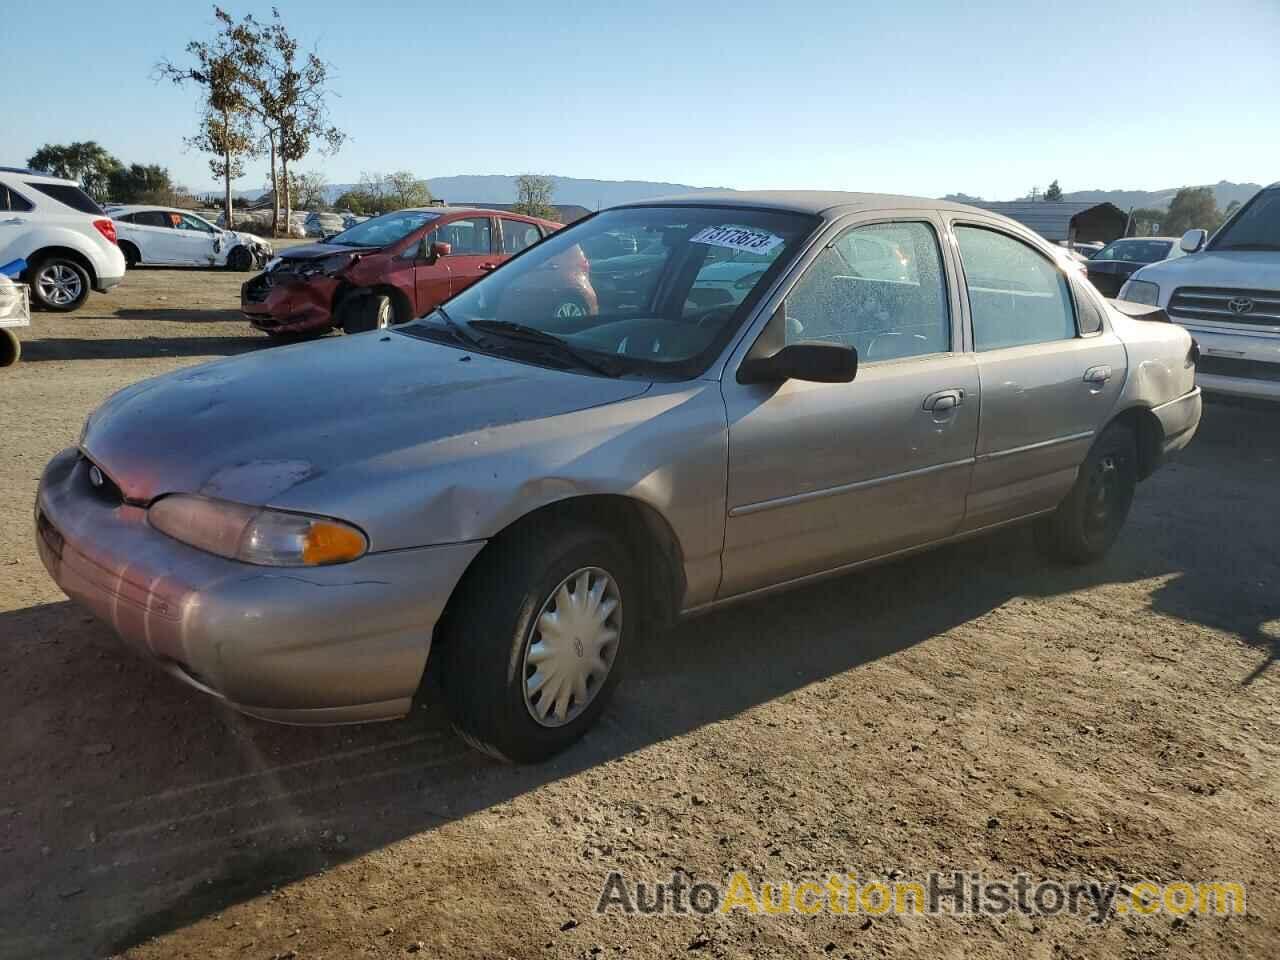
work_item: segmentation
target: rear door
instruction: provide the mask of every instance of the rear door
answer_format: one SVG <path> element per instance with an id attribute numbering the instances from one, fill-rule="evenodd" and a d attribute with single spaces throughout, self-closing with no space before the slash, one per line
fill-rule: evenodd
<path id="1" fill-rule="evenodd" d="M 450 296 L 455 295 L 496 267 L 503 258 L 496 246 L 496 232 L 493 218 L 486 216 L 472 216 L 452 220 L 437 228 L 438 240 L 450 244 L 452 249 L 448 261 Z"/>
<path id="2" fill-rule="evenodd" d="M 967 307 L 982 390 L 981 419 L 973 476 L 963 529 L 973 529 L 1053 508 L 1066 495 L 1095 436 L 1113 411 L 1126 375 L 1127 354 L 1119 339 L 1106 326 L 1102 310 L 1081 281 L 1070 279 L 1051 255 L 999 222 L 976 220 L 954 221 L 952 225 L 967 292 Z"/>
<path id="3" fill-rule="evenodd" d="M 721 597 L 725 597 L 919 545 L 954 534 L 962 520 L 978 430 L 979 382 L 974 356 L 964 351 L 957 289 L 947 283 L 948 252 L 939 242 L 942 222 L 916 209 L 899 217 L 859 219 L 827 236 L 817 255 L 791 287 L 753 348 L 769 354 L 788 342 L 820 340 L 850 345 L 860 354 L 857 375 L 851 383 L 739 384 L 735 374 L 740 358 L 729 365 L 722 381 L 729 423 L 728 503 Z"/>
<path id="4" fill-rule="evenodd" d="M 139 248 L 143 264 L 170 264 L 176 262 L 177 253 L 170 216 L 166 211 L 152 210 L 154 211 L 140 211 L 132 215 L 132 225 L 129 235 Z"/>
<path id="5" fill-rule="evenodd" d="M 504 260 L 539 242 L 543 235 L 537 224 L 509 217 L 499 217 L 500 233 L 500 252 Z"/>

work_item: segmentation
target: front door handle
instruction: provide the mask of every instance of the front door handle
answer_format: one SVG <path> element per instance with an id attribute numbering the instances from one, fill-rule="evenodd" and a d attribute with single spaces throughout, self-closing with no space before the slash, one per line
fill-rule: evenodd
<path id="1" fill-rule="evenodd" d="M 964 389 L 953 388 L 932 393 L 924 398 L 922 409 L 936 413 L 946 413 L 963 403 L 964 395 Z"/>
<path id="2" fill-rule="evenodd" d="M 0 224 L 15 225 L 19 225 L 28 222 L 22 218 L 15 217 L 0 221 Z"/>
<path id="3" fill-rule="evenodd" d="M 1110 365 L 1103 364 L 1091 367 L 1086 370 L 1083 377 L 1083 382 L 1098 385 L 1105 384 L 1112 377 L 1112 369 Z"/>
<path id="4" fill-rule="evenodd" d="M 482 271 L 491 271 L 497 268 L 498 264 L 491 262 L 480 263 L 479 268 Z"/>

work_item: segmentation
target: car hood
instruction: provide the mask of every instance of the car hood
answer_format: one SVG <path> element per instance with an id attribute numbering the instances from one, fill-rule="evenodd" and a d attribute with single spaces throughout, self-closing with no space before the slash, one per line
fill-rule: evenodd
<path id="1" fill-rule="evenodd" d="M 1154 282 L 1159 284 L 1257 289 L 1280 289 L 1280 251 L 1210 251 L 1148 265 L 1133 275 L 1133 279 Z"/>
<path id="2" fill-rule="evenodd" d="M 250 503 L 281 506 L 288 490 L 325 479 L 341 488 L 343 468 L 383 461 L 466 435 L 612 403 L 646 392 L 649 382 L 605 379 L 484 356 L 404 335 L 377 332 L 271 349 L 170 373 L 133 385 L 114 395 L 88 418 L 81 449 L 116 483 L 128 500 L 145 503 L 164 493 L 187 492 Z"/>
<path id="3" fill-rule="evenodd" d="M 280 257 L 287 260 L 316 259 L 344 253 L 368 253 L 382 248 L 376 247 L 358 247 L 327 244 L 317 242 L 287 247 L 278 251 Z"/>

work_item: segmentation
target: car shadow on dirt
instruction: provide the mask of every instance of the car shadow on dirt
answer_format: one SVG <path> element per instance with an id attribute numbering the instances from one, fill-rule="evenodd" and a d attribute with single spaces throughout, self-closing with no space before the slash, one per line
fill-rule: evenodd
<path id="1" fill-rule="evenodd" d="M 1122 539 L 1103 563 L 1075 568 L 1048 565 L 1037 556 L 1023 527 L 706 615 L 656 637 L 633 658 L 630 674 L 596 730 L 566 754 L 540 766 L 506 767 L 477 756 L 452 736 L 432 671 L 410 720 L 367 727 L 312 729 L 277 726 L 242 717 L 128 654 L 107 628 L 66 601 L 0 614 L 5 670 L 0 671 L 0 702 L 13 704 L 0 760 L 7 773 L 3 849 L 10 868 L 0 879 L 0 923 L 23 956 L 68 956 L 117 951 L 210 915 L 258 894 L 496 805 L 551 782 L 738 714 L 834 675 L 863 667 L 971 622 L 1014 598 L 1052 597 L 1107 584 L 1154 580 L 1153 612 L 1248 632 L 1277 616 L 1273 588 L 1258 588 L 1247 604 L 1223 585 L 1246 567 L 1263 584 L 1280 581 L 1280 564 L 1258 519 L 1280 509 L 1274 485 L 1232 511 L 1233 500 L 1274 470 L 1280 436 L 1261 414 L 1232 441 L 1238 418 L 1209 412 L 1206 423 L 1222 420 L 1227 441 L 1207 440 L 1145 487 Z"/>
<path id="2" fill-rule="evenodd" d="M 116 319 L 181 323 L 215 323 L 244 322 L 240 310 L 231 308 L 186 308 L 160 307 L 158 308 L 122 308 L 113 312 L 112 317 Z"/>
<path id="3" fill-rule="evenodd" d="M 55 338 L 23 340 L 23 362 L 59 361 L 93 359 L 141 359 L 187 357 L 218 357 L 238 355 L 273 346 L 272 342 L 264 336 L 245 337 L 158 337 L 110 339 L 104 338 Z"/>

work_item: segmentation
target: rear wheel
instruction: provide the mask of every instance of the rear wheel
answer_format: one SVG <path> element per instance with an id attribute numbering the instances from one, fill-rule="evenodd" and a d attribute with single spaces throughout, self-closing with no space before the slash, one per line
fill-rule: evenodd
<path id="1" fill-rule="evenodd" d="M 80 263 L 65 257 L 56 255 L 37 260 L 30 271 L 32 295 L 38 304 L 45 309 L 57 312 L 70 312 L 80 307 L 87 298 L 91 283 L 88 271 Z"/>
<path id="2" fill-rule="evenodd" d="M 1115 542 L 1129 512 L 1137 482 L 1136 442 L 1132 430 L 1125 425 L 1116 423 L 1106 428 L 1095 443 L 1080 469 L 1071 491 L 1054 513 L 1036 521 L 1035 533 L 1037 545 L 1048 555 L 1072 563 L 1082 564 L 1100 559 Z"/>
<path id="3" fill-rule="evenodd" d="M 138 249 L 132 242 L 126 241 L 120 241 L 118 245 L 126 261 L 127 268 L 131 269 L 137 266 L 140 262 L 140 253 Z"/>
<path id="4" fill-rule="evenodd" d="M 641 601 L 630 556 L 612 536 L 593 526 L 558 528 L 534 524 L 508 534 L 511 539 L 485 554 L 464 582 L 443 627 L 442 683 L 456 729 L 468 744 L 498 759 L 519 762 L 540 762 L 574 743 L 597 721 L 621 675 L 622 662 L 639 629 Z"/>

